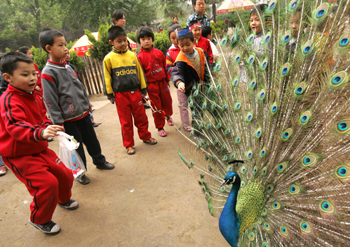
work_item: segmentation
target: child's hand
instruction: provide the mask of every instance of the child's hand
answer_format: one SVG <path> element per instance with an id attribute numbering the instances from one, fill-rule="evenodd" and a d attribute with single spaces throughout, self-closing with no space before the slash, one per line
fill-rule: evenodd
<path id="1" fill-rule="evenodd" d="M 63 126 L 55 125 L 49 125 L 43 132 L 42 136 L 45 140 L 49 138 L 49 137 L 53 137 L 57 135 L 57 131 L 60 131 L 64 132 L 65 131 Z"/>
<path id="2" fill-rule="evenodd" d="M 112 104 L 114 104 L 115 100 L 116 99 L 113 98 L 109 99 Z"/>
<path id="3" fill-rule="evenodd" d="M 178 90 L 182 92 L 185 92 L 185 84 L 183 82 L 179 82 L 178 85 Z"/>

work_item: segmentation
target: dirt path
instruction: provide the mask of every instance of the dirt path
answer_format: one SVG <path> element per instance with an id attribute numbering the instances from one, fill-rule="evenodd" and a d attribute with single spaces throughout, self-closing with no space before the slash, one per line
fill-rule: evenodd
<path id="1" fill-rule="evenodd" d="M 107 102 L 105 96 L 100 95 L 90 98 L 95 108 L 99 108 L 96 112 L 96 118 L 101 119 L 103 115 L 106 119 L 103 124 L 95 129 L 101 144 L 103 152 L 108 161 L 115 164 L 116 168 L 111 171 L 103 171 L 95 169 L 88 155 L 88 176 L 91 180 L 91 184 L 84 186 L 74 181 L 72 198 L 80 202 L 80 207 L 75 211 L 68 211 L 61 208 L 56 209 L 53 220 L 62 227 L 61 233 L 55 236 L 46 236 L 28 224 L 29 214 L 29 205 L 32 199 L 23 184 L 19 182 L 11 172 L 0 178 L 0 246 L 139 246 L 228 246 L 218 230 L 218 220 L 209 214 L 206 202 L 194 175 L 182 162 L 177 154 L 179 146 L 184 153 L 189 147 L 183 137 L 175 131 L 175 127 L 165 126 L 168 136 L 164 138 L 160 138 L 154 126 L 151 110 L 147 110 L 152 134 L 158 140 L 158 144 L 154 146 L 146 146 L 136 135 L 135 140 L 136 155 L 131 156 L 127 155 L 122 144 L 120 125 L 115 106 Z M 176 90 L 172 87 L 174 114 L 173 118 L 176 124 L 180 126 L 180 119 L 176 94 Z M 58 153 L 58 141 L 50 142 L 50 148 Z"/>

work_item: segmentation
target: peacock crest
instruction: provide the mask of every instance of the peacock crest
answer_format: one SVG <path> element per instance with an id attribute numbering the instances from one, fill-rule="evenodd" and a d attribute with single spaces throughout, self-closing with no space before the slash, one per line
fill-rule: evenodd
<path id="1" fill-rule="evenodd" d="M 220 217 L 219 227 L 226 240 L 233 246 L 347 246 L 350 239 L 350 77 L 350 1 L 291 0 L 283 1 L 271 0 L 267 5 L 255 5 L 253 14 L 257 15 L 261 24 L 261 31 L 251 30 L 247 24 L 251 14 L 246 16 L 236 12 L 240 21 L 231 34 L 223 37 L 218 46 L 221 55 L 210 74 L 210 81 L 203 90 L 195 87 L 189 99 L 194 129 L 189 136 L 182 134 L 199 150 L 191 161 L 179 154 L 186 165 L 200 174 L 199 183 L 205 195 L 211 215 Z M 230 173 L 235 182 L 222 184 Z"/>

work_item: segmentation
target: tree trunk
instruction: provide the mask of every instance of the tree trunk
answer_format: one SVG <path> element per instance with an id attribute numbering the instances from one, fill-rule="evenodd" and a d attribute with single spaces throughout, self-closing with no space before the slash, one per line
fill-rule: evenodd
<path id="1" fill-rule="evenodd" d="M 214 4 L 216 3 L 212 4 L 212 12 L 214 23 L 216 23 L 216 4 Z"/>

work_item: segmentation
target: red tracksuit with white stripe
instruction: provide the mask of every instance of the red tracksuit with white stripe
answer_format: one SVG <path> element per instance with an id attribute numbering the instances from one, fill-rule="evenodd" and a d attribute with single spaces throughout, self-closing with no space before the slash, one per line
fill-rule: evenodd
<path id="1" fill-rule="evenodd" d="M 73 181 L 73 173 L 64 165 L 53 151 L 49 149 L 47 141 L 42 139 L 41 135 L 47 125 L 40 112 L 41 104 L 36 97 L 40 94 L 36 91 L 31 94 L 18 89 L 10 85 L 0 98 L 0 142 L 2 146 L 0 153 L 5 164 L 21 182 L 25 184 L 29 192 L 33 197 L 33 201 L 30 206 L 31 213 L 30 220 L 36 224 L 44 224 L 50 221 L 56 207 L 57 203 L 65 203 L 70 200 Z"/>
<path id="2" fill-rule="evenodd" d="M 145 74 L 147 80 L 148 92 L 151 102 L 152 108 L 156 110 L 153 114 L 155 125 L 157 129 L 162 129 L 165 124 L 165 118 L 169 118 L 173 115 L 172 104 L 172 100 L 168 84 L 170 77 L 166 69 L 166 62 L 164 54 L 159 50 L 153 47 L 147 49 L 141 48 L 141 52 L 137 56 L 139 60 Z"/>

